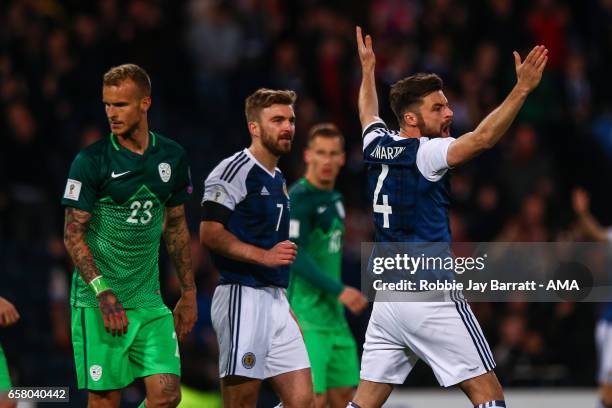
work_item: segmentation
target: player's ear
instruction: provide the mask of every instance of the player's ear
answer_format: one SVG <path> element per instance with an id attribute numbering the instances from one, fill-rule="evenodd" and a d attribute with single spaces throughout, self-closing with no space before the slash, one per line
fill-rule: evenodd
<path id="1" fill-rule="evenodd" d="M 346 155 L 344 151 L 343 151 L 340 157 L 340 167 L 343 167 L 345 165 L 346 161 Z"/>
<path id="2" fill-rule="evenodd" d="M 310 149 L 308 145 L 304 150 L 303 155 L 304 162 L 307 164 L 309 164 L 311 160 L 312 154 L 311 150 Z"/>
<path id="3" fill-rule="evenodd" d="M 417 116 L 414 112 L 406 111 L 403 116 L 404 122 L 408 127 L 416 127 L 418 124 L 418 120 Z"/>
<path id="4" fill-rule="evenodd" d="M 152 101 L 150 96 L 146 96 L 142 98 L 140 103 L 140 107 L 142 111 L 147 112 L 149 109 L 151 105 Z"/>
<path id="5" fill-rule="evenodd" d="M 259 125 L 257 122 L 253 121 L 249 121 L 248 124 L 248 128 L 251 135 L 259 137 L 260 135 L 260 130 Z"/>

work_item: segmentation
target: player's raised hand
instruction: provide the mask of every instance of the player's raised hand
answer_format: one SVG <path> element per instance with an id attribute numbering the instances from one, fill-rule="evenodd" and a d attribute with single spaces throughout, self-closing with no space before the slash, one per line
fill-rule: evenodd
<path id="1" fill-rule="evenodd" d="M 367 299 L 363 295 L 360 291 L 354 288 L 349 286 L 345 286 L 344 290 L 339 294 L 338 300 L 350 310 L 350 312 L 356 315 L 361 313 L 367 307 L 368 303 Z"/>
<path id="2" fill-rule="evenodd" d="M 583 214 L 589 212 L 590 200 L 588 193 L 584 190 L 580 188 L 575 188 L 572 193 L 572 202 L 574 210 L 577 214 Z"/>
<path id="3" fill-rule="evenodd" d="M 294 261 L 297 254 L 297 245 L 288 240 L 277 243 L 274 247 L 265 251 L 263 259 L 261 263 L 266 266 L 270 267 L 274 267 L 290 265 Z"/>
<path id="4" fill-rule="evenodd" d="M 515 66 L 517 78 L 517 85 L 523 88 L 525 91 L 530 92 L 539 84 L 548 59 L 548 51 L 546 47 L 541 45 L 538 45 L 533 48 L 523 62 L 520 56 L 515 50 L 513 53 L 515 62 Z"/>
<path id="5" fill-rule="evenodd" d="M 20 316 L 17 310 L 13 304 L 4 298 L 0 296 L 0 327 L 6 327 L 15 324 L 19 320 Z"/>
<path id="6" fill-rule="evenodd" d="M 175 330 L 180 341 L 183 340 L 186 335 L 190 333 L 198 318 L 198 314 L 196 296 L 196 291 L 193 290 L 183 292 L 173 311 Z"/>
<path id="7" fill-rule="evenodd" d="M 374 70 L 375 66 L 375 55 L 373 49 L 372 39 L 370 35 L 365 35 L 365 41 L 362 34 L 362 30 L 360 26 L 356 26 L 356 34 L 357 48 L 361 63 L 363 71 L 369 71 Z"/>
<path id="8" fill-rule="evenodd" d="M 114 336 L 120 336 L 127 332 L 128 322 L 127 316 L 123 307 L 116 297 L 110 289 L 100 293 L 97 295 L 100 311 L 101 311 L 106 331 Z"/>

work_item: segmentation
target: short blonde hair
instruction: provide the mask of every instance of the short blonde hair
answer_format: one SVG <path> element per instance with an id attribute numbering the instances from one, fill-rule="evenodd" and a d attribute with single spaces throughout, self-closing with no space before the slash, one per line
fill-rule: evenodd
<path id="1" fill-rule="evenodd" d="M 112 68 L 105 73 L 103 77 L 103 86 L 115 86 L 128 79 L 133 81 L 141 91 L 144 96 L 151 96 L 151 81 L 146 71 L 137 65 L 133 64 L 124 64 Z"/>
<path id="2" fill-rule="evenodd" d="M 247 122 L 252 122 L 257 120 L 261 111 L 262 110 L 275 104 L 285 105 L 289 105 L 293 106 L 297 100 L 297 96 L 295 92 L 290 90 L 275 90 L 264 88 L 260 88 L 252 94 L 247 97 L 245 101 L 245 113 Z"/>

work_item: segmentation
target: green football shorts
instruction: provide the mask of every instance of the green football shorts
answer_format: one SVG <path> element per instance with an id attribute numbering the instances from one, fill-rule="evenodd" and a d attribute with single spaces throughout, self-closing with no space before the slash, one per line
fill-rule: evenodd
<path id="1" fill-rule="evenodd" d="M 7 364 L 2 347 L 0 345 L 0 391 L 5 391 L 9 390 L 12 386 L 10 378 Z"/>
<path id="2" fill-rule="evenodd" d="M 120 336 L 113 336 L 105 330 L 101 313 L 98 308 L 72 307 L 72 338 L 79 389 L 102 390 L 121 389 L 132 383 L 135 378 L 144 377 L 156 374 L 174 374 L 180 376 L 180 360 L 178 343 L 174 328 L 173 314 L 166 306 L 151 308 L 125 309 L 129 323 L 127 333 Z"/>
<path id="3" fill-rule="evenodd" d="M 348 328 L 335 331 L 329 331 L 303 330 L 303 334 L 311 365 L 314 389 L 315 393 L 325 393 L 328 389 L 340 387 L 352 387 L 357 385 L 359 381 L 359 371 L 356 345 L 352 335 Z"/>

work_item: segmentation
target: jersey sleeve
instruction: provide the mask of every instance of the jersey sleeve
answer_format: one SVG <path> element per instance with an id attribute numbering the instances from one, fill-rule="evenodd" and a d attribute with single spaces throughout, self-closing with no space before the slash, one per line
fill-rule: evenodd
<path id="1" fill-rule="evenodd" d="M 444 138 L 436 138 L 428 140 L 420 145 L 416 157 L 416 163 L 419 170 L 424 177 L 428 180 L 434 182 L 438 181 L 445 175 L 446 171 L 450 168 L 447 161 L 447 154 L 450 144 L 454 142 L 455 138 L 450 137 Z"/>
<path id="2" fill-rule="evenodd" d="M 225 224 L 238 204 L 246 197 L 246 188 L 244 181 L 241 177 L 234 177 L 231 182 L 226 179 L 221 177 L 227 165 L 227 160 L 224 160 L 211 172 L 205 181 L 204 186 L 204 191 L 201 204 L 202 208 L 202 221 L 216 221 Z"/>
<path id="3" fill-rule="evenodd" d="M 378 120 L 365 127 L 363 134 L 363 159 L 366 164 L 382 164 L 392 166 L 413 166 L 415 162 L 415 158 L 419 143 L 418 138 L 407 138 L 399 136 L 398 132 L 387 128 L 386 124 L 382 120 Z"/>
<path id="4" fill-rule="evenodd" d="M 363 143 L 363 147 L 364 151 L 376 138 L 384 136 L 386 132 L 384 131 L 388 131 L 387 125 L 385 123 L 381 118 L 377 117 L 376 120 L 364 127 L 362 134 Z"/>
<path id="5" fill-rule="evenodd" d="M 91 156 L 87 155 L 83 152 L 80 152 L 73 161 L 70 169 L 65 189 L 61 202 L 63 206 L 78 208 L 84 211 L 92 212 L 96 200 L 98 184 L 97 175 L 96 174 L 98 167 Z"/>
<path id="6" fill-rule="evenodd" d="M 175 180 L 175 184 L 174 189 L 170 197 L 165 204 L 168 207 L 172 207 L 180 205 L 184 203 L 190 199 L 193 192 L 193 188 L 189 163 L 185 152 L 183 150 L 177 168 L 177 176 Z"/>

